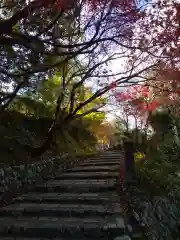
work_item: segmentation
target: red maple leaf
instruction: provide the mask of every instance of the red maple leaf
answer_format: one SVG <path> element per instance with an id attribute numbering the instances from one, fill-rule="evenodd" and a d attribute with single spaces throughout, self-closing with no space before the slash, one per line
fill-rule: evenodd
<path id="1" fill-rule="evenodd" d="M 150 90 L 149 87 L 145 86 L 141 88 L 141 93 L 143 97 L 147 98 L 149 95 Z"/>
<path id="2" fill-rule="evenodd" d="M 180 94 L 180 89 L 179 89 L 175 91 L 177 94 Z"/>
<path id="3" fill-rule="evenodd" d="M 114 92 L 114 90 L 117 86 L 116 78 L 114 77 L 113 76 L 113 80 L 110 85 L 111 88 Z"/>
<path id="4" fill-rule="evenodd" d="M 160 102 L 155 100 L 154 101 L 142 104 L 141 109 L 143 111 L 150 111 L 151 112 L 155 110 L 156 109 L 158 109 L 156 108 L 160 106 Z"/>
<path id="5" fill-rule="evenodd" d="M 132 106 L 136 106 L 137 109 L 142 112 L 147 111 L 153 111 L 158 107 L 160 106 L 160 102 L 156 100 L 149 101 L 148 98 L 149 96 L 150 98 L 150 89 L 148 86 L 140 85 L 135 85 L 131 87 L 130 87 L 125 91 L 116 93 L 115 98 L 116 96 L 117 101 L 129 101 L 129 102 Z"/>

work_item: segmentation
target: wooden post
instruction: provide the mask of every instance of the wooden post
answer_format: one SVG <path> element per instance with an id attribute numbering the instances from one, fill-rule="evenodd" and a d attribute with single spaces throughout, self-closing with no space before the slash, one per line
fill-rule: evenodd
<path id="1" fill-rule="evenodd" d="M 125 153 L 124 160 L 124 167 L 125 165 L 124 169 L 125 171 L 124 176 L 124 180 L 127 181 L 128 181 L 129 176 L 131 178 L 133 178 L 134 177 L 135 169 L 134 155 L 135 149 L 135 145 L 132 139 L 130 134 L 126 133 L 125 136 L 126 138 L 124 140 L 124 149 Z"/>

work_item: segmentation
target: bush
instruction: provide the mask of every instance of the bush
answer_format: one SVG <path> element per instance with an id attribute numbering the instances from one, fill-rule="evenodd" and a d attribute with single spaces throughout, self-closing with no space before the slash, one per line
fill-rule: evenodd
<path id="1" fill-rule="evenodd" d="M 159 145 L 159 150 L 155 152 L 149 153 L 146 160 L 142 166 L 140 167 L 137 166 L 137 171 L 138 183 L 131 192 L 133 200 L 135 205 L 139 210 L 141 217 L 148 228 L 147 238 L 152 239 L 162 240 L 171 239 L 178 239 L 179 235 L 180 213 L 180 178 L 178 175 L 178 171 L 180 167 L 179 156 L 180 158 L 180 150 L 173 140 L 171 135 L 168 135 Z"/>
<path id="2" fill-rule="evenodd" d="M 8 111 L 10 112 L 5 112 L 1 118 L 0 127 L 0 132 L 1 136 L 0 143 L 0 163 L 5 164 L 23 164 L 27 159 L 29 160 L 28 152 L 25 151 L 24 145 L 29 145 L 33 147 L 39 146 L 42 142 L 51 124 L 52 119 L 48 118 L 40 118 L 28 117 L 20 113 L 16 112 L 12 112 Z M 63 130 L 57 130 L 57 136 L 51 147 L 48 151 L 49 151 L 55 154 L 61 154 L 65 153 L 72 154 L 93 152 L 96 151 L 95 146 L 96 139 L 90 132 L 82 120 L 81 122 L 75 121 L 70 125 L 63 127 Z M 31 159 L 31 161 L 36 161 L 36 159 Z"/>

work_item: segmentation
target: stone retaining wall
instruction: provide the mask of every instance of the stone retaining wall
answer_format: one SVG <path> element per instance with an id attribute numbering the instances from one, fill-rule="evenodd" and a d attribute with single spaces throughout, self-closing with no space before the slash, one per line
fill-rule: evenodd
<path id="1" fill-rule="evenodd" d="M 26 165 L 22 165 L 2 168 L 0 168 L 0 204 L 5 204 L 3 203 L 8 201 L 3 199 L 9 198 L 9 194 L 13 195 L 18 192 L 20 193 L 22 189 L 25 191 L 29 189 L 29 187 L 32 187 L 45 181 L 48 179 L 53 178 L 55 177 L 58 172 L 59 175 L 59 172 L 63 172 L 69 168 L 70 168 L 80 160 L 86 157 L 74 157 L 74 159 L 68 159 L 67 155 L 63 155 L 65 156 L 57 157 L 52 157 L 48 160 L 44 160 L 40 162 L 30 164 Z M 8 193 L 8 198 L 7 196 Z M 13 197 L 12 195 L 11 198 Z"/>

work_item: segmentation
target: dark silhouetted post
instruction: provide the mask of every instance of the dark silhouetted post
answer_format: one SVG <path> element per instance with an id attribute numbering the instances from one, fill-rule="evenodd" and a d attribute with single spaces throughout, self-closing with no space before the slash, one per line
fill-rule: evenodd
<path id="1" fill-rule="evenodd" d="M 124 147 L 125 154 L 124 165 L 125 175 L 125 179 L 124 179 L 126 183 L 133 181 L 135 176 L 135 163 L 134 158 L 135 146 L 134 142 L 130 133 L 126 133 L 123 135 L 125 135 L 123 143 Z"/>

